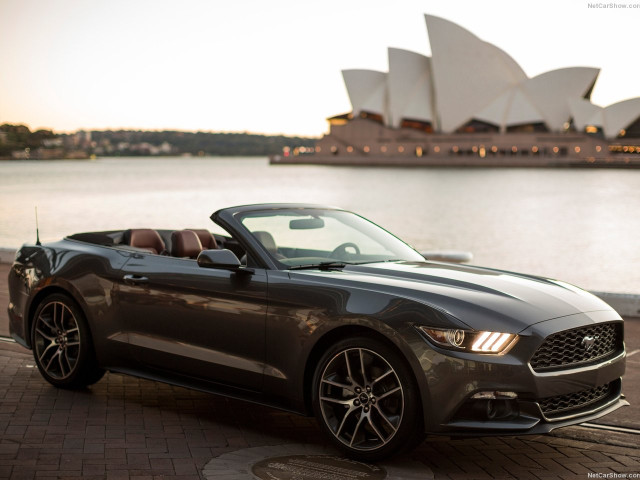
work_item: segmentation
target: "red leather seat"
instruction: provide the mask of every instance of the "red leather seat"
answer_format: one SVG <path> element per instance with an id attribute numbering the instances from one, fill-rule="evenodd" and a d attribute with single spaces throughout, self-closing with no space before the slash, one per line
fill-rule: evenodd
<path id="1" fill-rule="evenodd" d="M 217 249 L 218 247 L 217 243 L 214 237 L 211 232 L 205 229 L 188 229 L 191 231 L 195 232 L 198 237 L 203 248 L 207 250 L 210 249 Z"/>
<path id="2" fill-rule="evenodd" d="M 133 247 L 144 249 L 155 254 L 166 254 L 166 249 L 165 244 L 158 232 L 156 230 L 145 228 L 140 229 L 129 229 L 124 232 L 124 242 Z"/>
<path id="3" fill-rule="evenodd" d="M 171 238 L 171 256 L 183 258 L 190 258 L 195 259 L 203 249 L 203 247 L 196 233 L 191 230 L 172 231 Z"/>

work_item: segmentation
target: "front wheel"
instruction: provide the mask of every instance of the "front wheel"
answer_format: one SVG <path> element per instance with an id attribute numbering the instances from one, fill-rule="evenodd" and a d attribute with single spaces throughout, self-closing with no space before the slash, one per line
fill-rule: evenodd
<path id="1" fill-rule="evenodd" d="M 104 370 L 98 367 L 87 322 L 79 306 L 68 296 L 61 294 L 53 294 L 46 297 L 39 305 L 35 313 L 31 333 L 33 353 L 36 363 L 41 374 L 48 382 L 57 387 L 72 388 L 83 387 L 97 382 L 105 374 Z"/>
<path id="2" fill-rule="evenodd" d="M 341 341 L 326 352 L 318 363 L 313 382 L 313 403 L 316 417 L 336 445 L 354 459 L 365 461 L 379 460 L 414 445 L 423 436 L 420 403 L 414 377 L 404 361 L 396 351 L 383 343 L 367 337 L 358 337 Z"/>

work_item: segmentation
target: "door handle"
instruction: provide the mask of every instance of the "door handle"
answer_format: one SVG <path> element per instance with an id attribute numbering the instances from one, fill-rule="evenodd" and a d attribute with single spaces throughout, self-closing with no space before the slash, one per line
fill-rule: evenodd
<path id="1" fill-rule="evenodd" d="M 144 284 L 148 283 L 148 278 L 146 277 L 135 274 L 128 274 L 123 277 L 125 284 L 132 285 L 137 285 Z"/>

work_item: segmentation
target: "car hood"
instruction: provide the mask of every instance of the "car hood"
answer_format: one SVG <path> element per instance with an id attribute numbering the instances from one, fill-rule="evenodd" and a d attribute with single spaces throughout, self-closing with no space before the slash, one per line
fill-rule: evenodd
<path id="1" fill-rule="evenodd" d="M 347 282 L 357 287 L 414 300 L 439 310 L 474 329 L 502 331 L 517 333 L 538 322 L 581 313 L 608 310 L 612 312 L 612 319 L 620 318 L 607 304 L 593 295 L 577 287 L 560 281 L 510 272 L 478 267 L 435 262 L 388 262 L 362 265 L 349 265 L 339 272 L 314 272 L 324 276 L 331 276 L 335 282 Z"/>

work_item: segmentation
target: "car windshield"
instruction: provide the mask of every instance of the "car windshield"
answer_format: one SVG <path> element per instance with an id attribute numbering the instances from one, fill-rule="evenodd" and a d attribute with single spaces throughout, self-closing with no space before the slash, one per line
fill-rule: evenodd
<path id="1" fill-rule="evenodd" d="M 326 266 L 337 267 L 343 264 L 350 264 L 400 260 L 411 261 L 424 261 L 423 257 L 402 241 L 378 226 L 353 213 L 339 210 L 307 209 L 279 209 L 275 210 L 243 212 L 240 221 L 264 247 L 275 261 L 280 263 L 282 268 L 297 268 L 311 266 Z"/>

